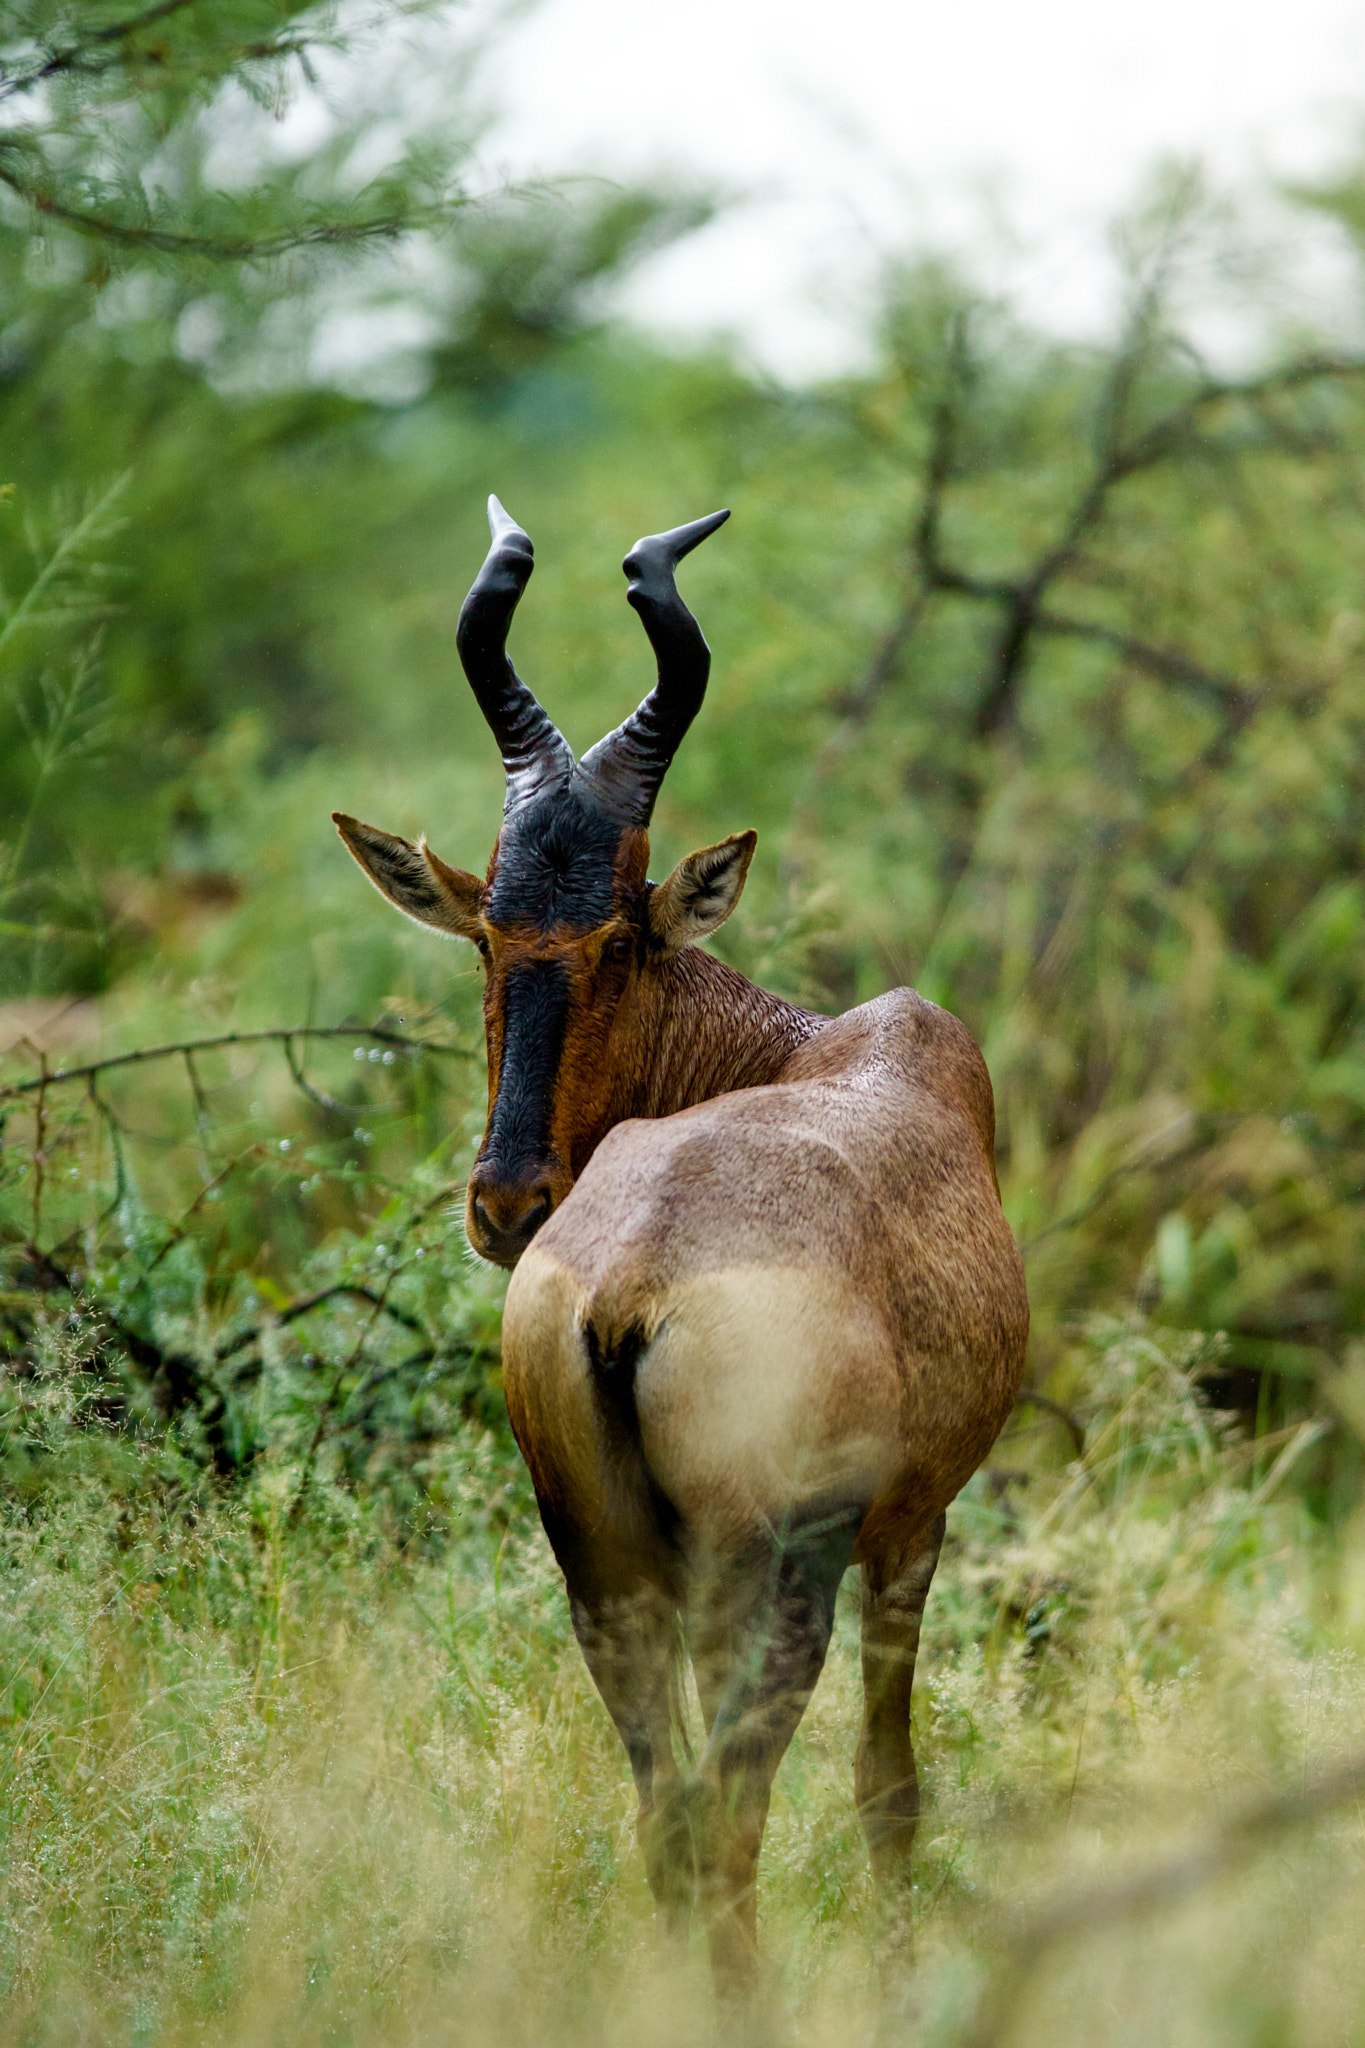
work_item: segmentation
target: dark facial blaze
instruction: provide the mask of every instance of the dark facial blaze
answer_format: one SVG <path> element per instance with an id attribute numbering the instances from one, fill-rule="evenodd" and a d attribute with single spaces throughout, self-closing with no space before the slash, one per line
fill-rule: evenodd
<path id="1" fill-rule="evenodd" d="M 485 1138 L 468 1185 L 467 1226 L 471 1242 L 484 1258 L 511 1267 L 571 1185 L 600 1135 L 608 1107 L 606 1041 L 631 979 L 644 923 L 647 835 L 560 791 L 506 820 L 492 862 L 484 911 L 490 1111 Z"/>

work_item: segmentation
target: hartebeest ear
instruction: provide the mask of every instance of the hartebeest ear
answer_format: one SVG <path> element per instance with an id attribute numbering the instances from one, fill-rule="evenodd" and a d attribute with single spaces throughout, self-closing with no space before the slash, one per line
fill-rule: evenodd
<path id="1" fill-rule="evenodd" d="M 649 893 L 648 910 L 651 935 L 666 954 L 707 937 L 726 920 L 739 900 L 757 841 L 757 832 L 750 830 L 688 855 L 663 883 Z"/>
<path id="2" fill-rule="evenodd" d="M 349 851 L 379 891 L 403 913 L 420 923 L 444 933 L 472 939 L 478 934 L 482 884 L 471 874 L 451 868 L 428 848 L 424 840 L 416 844 L 342 814 L 333 813 L 333 820 Z"/>

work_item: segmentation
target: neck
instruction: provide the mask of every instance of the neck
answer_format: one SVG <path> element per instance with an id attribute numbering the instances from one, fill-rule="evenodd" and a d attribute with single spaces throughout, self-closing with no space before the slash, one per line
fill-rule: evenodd
<path id="1" fill-rule="evenodd" d="M 722 961 L 688 946 L 641 980 L 641 1003 L 631 1036 L 639 1051 L 631 1071 L 623 1072 L 609 1120 L 612 1124 L 629 1117 L 657 1118 L 735 1090 L 764 1085 L 778 1079 L 792 1054 L 828 1020 L 796 1007 L 757 986 Z"/>

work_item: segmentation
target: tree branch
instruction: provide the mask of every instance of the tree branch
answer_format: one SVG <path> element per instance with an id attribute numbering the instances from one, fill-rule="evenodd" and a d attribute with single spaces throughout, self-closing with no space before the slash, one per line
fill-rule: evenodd
<path id="1" fill-rule="evenodd" d="M 215 261 L 234 262 L 264 260 L 305 247 L 353 245 L 376 240 L 394 240 L 435 215 L 430 208 L 380 215 L 356 222 L 322 221 L 260 237 L 200 235 L 129 223 L 61 201 L 50 189 L 37 189 L 0 163 L 0 183 L 42 214 L 91 237 L 126 247 L 174 255 L 201 255 Z"/>
<path id="2" fill-rule="evenodd" d="M 270 1318 L 268 1323 L 254 1325 L 215 1347 L 215 1359 L 221 1363 L 260 1338 L 266 1329 L 285 1325 L 309 1313 L 329 1300 L 343 1296 L 363 1300 L 413 1332 L 429 1340 L 428 1333 L 420 1320 L 409 1312 L 392 1304 L 386 1297 L 359 1283 L 337 1283 L 291 1303 Z"/>
<path id="3" fill-rule="evenodd" d="M 1203 688 L 1234 714 L 1236 731 L 1253 715 L 1261 698 L 1244 684 L 1214 674 L 1183 654 L 1156 648 L 1128 634 L 1047 611 L 1043 601 L 1052 584 L 1073 565 L 1084 540 L 1105 515 L 1112 490 L 1130 478 L 1196 446 L 1190 437 L 1202 413 L 1218 405 L 1263 400 L 1326 378 L 1365 375 L 1365 358 L 1312 354 L 1259 377 L 1238 382 L 1207 380 L 1195 393 L 1125 445 L 1119 431 L 1136 370 L 1135 344 L 1120 351 L 1100 407 L 1107 424 L 1100 440 L 1096 467 L 1077 497 L 1058 534 L 1025 577 L 1009 580 L 981 578 L 942 560 L 936 543 L 944 478 L 933 492 L 928 477 L 919 561 L 926 588 L 997 605 L 1006 613 L 973 723 L 977 738 L 988 738 L 1011 718 L 1033 635 L 1038 632 L 1089 638 L 1109 645 L 1131 662 L 1166 680 Z M 1134 333 L 1144 327 L 1135 317 Z"/>
<path id="4" fill-rule="evenodd" d="M 1050 611 L 1040 611 L 1035 617 L 1035 629 L 1043 634 L 1088 639 L 1110 647 L 1132 664 L 1164 680 L 1190 685 L 1206 692 L 1221 708 L 1228 709 L 1258 702 L 1258 695 L 1242 682 L 1214 673 L 1178 650 L 1163 649 L 1127 633 L 1096 622 L 1080 620 Z"/>
<path id="5" fill-rule="evenodd" d="M 1178 447 L 1204 411 L 1226 403 L 1251 402 L 1295 391 L 1310 383 L 1324 379 L 1355 377 L 1365 374 L 1365 358 L 1322 353 L 1311 354 L 1245 381 L 1208 379 L 1191 396 L 1144 431 L 1114 458 L 1115 480 L 1123 480 L 1166 459 L 1174 447 Z"/>
<path id="6" fill-rule="evenodd" d="M 966 314 L 959 309 L 950 322 L 945 372 L 934 407 L 923 487 L 908 543 L 912 569 L 902 606 L 882 637 L 861 683 L 842 700 L 843 726 L 830 745 L 837 750 L 850 730 L 863 723 L 892 679 L 919 623 L 931 591 L 939 586 L 940 565 L 938 539 L 943 500 L 955 468 L 962 391 L 969 374 Z"/>

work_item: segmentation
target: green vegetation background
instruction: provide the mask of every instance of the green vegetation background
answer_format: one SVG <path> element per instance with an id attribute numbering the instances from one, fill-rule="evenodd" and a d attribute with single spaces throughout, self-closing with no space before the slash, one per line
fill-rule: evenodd
<path id="1" fill-rule="evenodd" d="M 992 1904 L 1080 1867 L 1095 1884 L 1130 1847 L 1361 1747 L 1365 1386 L 1365 353 L 1308 323 L 1234 208 L 1172 171 L 1115 236 L 1123 304 L 1108 346 L 1035 332 L 942 261 L 889 263 L 866 313 L 866 368 L 834 382 L 784 387 L 727 348 L 666 349 L 611 316 L 611 287 L 714 210 L 707 194 L 578 184 L 469 202 L 470 50 L 453 57 L 442 131 L 360 176 L 400 68 L 361 94 L 345 65 L 392 51 L 286 5 L 183 5 L 14 99 L 14 79 L 68 45 L 61 7 L 12 9 L 0 123 L 0 1300 L 4 1606 L 0 1610 L 1 2000 L 6 2038 L 47 2041 L 695 2038 L 705 2002 L 658 2000 L 619 1757 L 580 1671 L 497 1393 L 499 1281 L 465 1259 L 458 1192 L 483 1120 L 479 979 L 473 957 L 402 924 L 361 881 L 327 821 L 340 806 L 480 870 L 498 825 L 502 774 L 453 653 L 493 489 L 534 536 L 538 569 L 513 631 L 517 664 L 579 749 L 621 718 L 650 680 L 618 564 L 633 538 L 728 503 L 735 517 L 684 574 L 715 655 L 712 687 L 657 808 L 654 865 L 750 824 L 761 842 L 742 908 L 717 945 L 756 979 L 834 1011 L 906 980 L 960 1013 L 984 1045 L 998 1091 L 1000 1180 L 1035 1302 L 1029 1403 L 959 1511 L 926 1636 L 922 2022 L 959 2039 L 1001 1927 Z M 1165 1977 L 1120 1937 L 1061 1962 L 1018 2025 L 1117 2040 L 1359 2040 L 1362 1835 L 1327 1822 L 1162 1932 Z M 851 1612 L 774 1812 L 764 1903 L 785 1986 L 813 2039 L 886 2023 L 869 1979 L 873 1919 L 846 1783 L 857 1723 Z M 338 115 L 301 155 L 271 143 L 282 67 L 315 31 Z M 363 374 L 325 376 L 358 305 L 408 338 Z M 1362 262 L 1360 180 L 1294 201 Z M 1214 371 L 1195 339 L 1229 305 L 1254 343 L 1240 371 Z M 163 1043 L 192 1049 L 67 1084 L 43 1075 Z M 300 1035 L 193 1050 L 193 1041 L 287 1028 Z"/>

